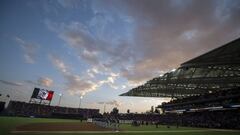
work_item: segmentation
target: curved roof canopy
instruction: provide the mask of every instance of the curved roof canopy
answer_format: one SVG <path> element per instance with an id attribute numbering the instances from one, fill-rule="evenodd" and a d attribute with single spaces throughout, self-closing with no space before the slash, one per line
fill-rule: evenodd
<path id="1" fill-rule="evenodd" d="M 230 88 L 240 87 L 240 38 L 229 43 L 197 57 L 190 60 L 184 63 L 176 70 L 172 72 L 165 73 L 163 76 L 154 78 L 146 82 L 145 84 L 132 89 L 129 91 L 120 95 L 121 96 L 131 96 L 154 97 L 183 97 L 197 95 L 211 92 L 221 90 L 232 89 Z"/>

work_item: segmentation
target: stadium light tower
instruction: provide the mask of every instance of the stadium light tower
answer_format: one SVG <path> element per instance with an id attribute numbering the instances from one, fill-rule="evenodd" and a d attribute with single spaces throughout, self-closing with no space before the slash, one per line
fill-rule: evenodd
<path id="1" fill-rule="evenodd" d="M 102 113 L 105 113 L 106 109 L 106 103 L 104 103 L 104 112 Z"/>
<path id="2" fill-rule="evenodd" d="M 62 95 L 62 93 L 59 93 L 59 97 L 60 95 L 59 99 L 58 106 L 60 106 Z"/>
<path id="3" fill-rule="evenodd" d="M 81 94 L 79 102 L 79 109 L 81 106 L 81 101 L 83 97 Z"/>

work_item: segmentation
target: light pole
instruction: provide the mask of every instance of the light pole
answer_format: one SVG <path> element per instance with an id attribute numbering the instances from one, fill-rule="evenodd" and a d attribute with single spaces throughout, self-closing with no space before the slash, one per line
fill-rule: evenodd
<path id="1" fill-rule="evenodd" d="M 105 113 L 106 109 L 106 104 L 104 102 L 104 112 L 102 113 Z"/>
<path id="2" fill-rule="evenodd" d="M 81 101 L 83 97 L 84 96 L 80 96 L 79 105 L 79 109 L 81 106 Z"/>
<path id="3" fill-rule="evenodd" d="M 7 98 L 5 102 L 6 102 L 5 107 L 6 108 L 7 108 L 11 100 L 10 97 L 9 93 L 8 95 L 7 93 L 6 98 Z"/>
<path id="4" fill-rule="evenodd" d="M 61 102 L 62 93 L 59 93 L 59 97 L 60 95 L 58 105 L 59 107 Z"/>

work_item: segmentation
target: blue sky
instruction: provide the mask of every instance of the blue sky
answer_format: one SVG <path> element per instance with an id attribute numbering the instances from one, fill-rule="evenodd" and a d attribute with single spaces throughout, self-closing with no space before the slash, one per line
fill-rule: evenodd
<path id="1" fill-rule="evenodd" d="M 179 66 L 183 62 L 239 37 L 240 33 L 240 4 L 237 0 L 223 1 L 203 1 L 189 0 L 185 1 L 173 0 L 168 1 L 146 0 L 133 1 L 117 0 L 43 0 L 39 1 L 29 0 L 2 0 L 0 6 L 0 15 L 1 19 L 0 24 L 0 60 L 1 64 L 0 75 L 0 91 L 3 95 L 10 94 L 12 100 L 29 101 L 32 92 L 34 87 L 39 87 L 54 90 L 55 94 L 52 105 L 57 105 L 59 98 L 58 93 L 63 93 L 61 106 L 78 107 L 79 101 L 79 97 L 83 95 L 82 107 L 103 109 L 103 102 L 107 103 L 107 111 L 111 110 L 116 105 L 122 113 L 129 109 L 134 112 L 143 112 L 150 109 L 153 104 L 155 106 L 169 99 L 157 98 L 118 97 L 118 95 L 154 77 L 158 76 Z M 1 100 L 6 100 L 5 96 L 1 96 Z"/>

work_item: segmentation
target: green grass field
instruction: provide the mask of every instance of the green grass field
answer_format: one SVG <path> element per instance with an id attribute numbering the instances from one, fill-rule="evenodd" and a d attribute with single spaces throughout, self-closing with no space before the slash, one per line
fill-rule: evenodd
<path id="1" fill-rule="evenodd" d="M 140 134 L 147 135 L 239 135 L 240 131 L 226 130 L 220 130 L 208 129 L 198 128 L 180 127 L 178 128 L 174 127 L 168 128 L 165 126 L 159 126 L 159 128 L 157 128 L 153 125 L 144 126 L 136 127 L 131 127 L 133 126 L 126 124 L 124 124 L 120 126 L 121 131 L 120 132 L 112 133 L 78 133 L 80 132 L 74 133 L 61 133 L 62 135 L 66 134 L 68 135 L 75 134 L 73 135 L 79 134 L 84 135 L 82 134 L 93 135 L 106 135 L 104 134 L 113 135 L 118 135 L 127 134 L 136 135 Z M 31 118 L 13 117 L 0 117 L 0 135 L 10 135 L 8 134 L 16 135 L 20 134 L 21 135 L 30 135 L 30 133 L 10 133 L 16 126 L 28 124 L 33 123 L 41 123 L 62 122 L 80 122 L 79 120 L 75 120 L 55 119 L 35 118 Z M 45 135 L 49 134 L 53 135 L 56 134 L 60 134 L 58 133 L 38 133 L 38 135 Z"/>

